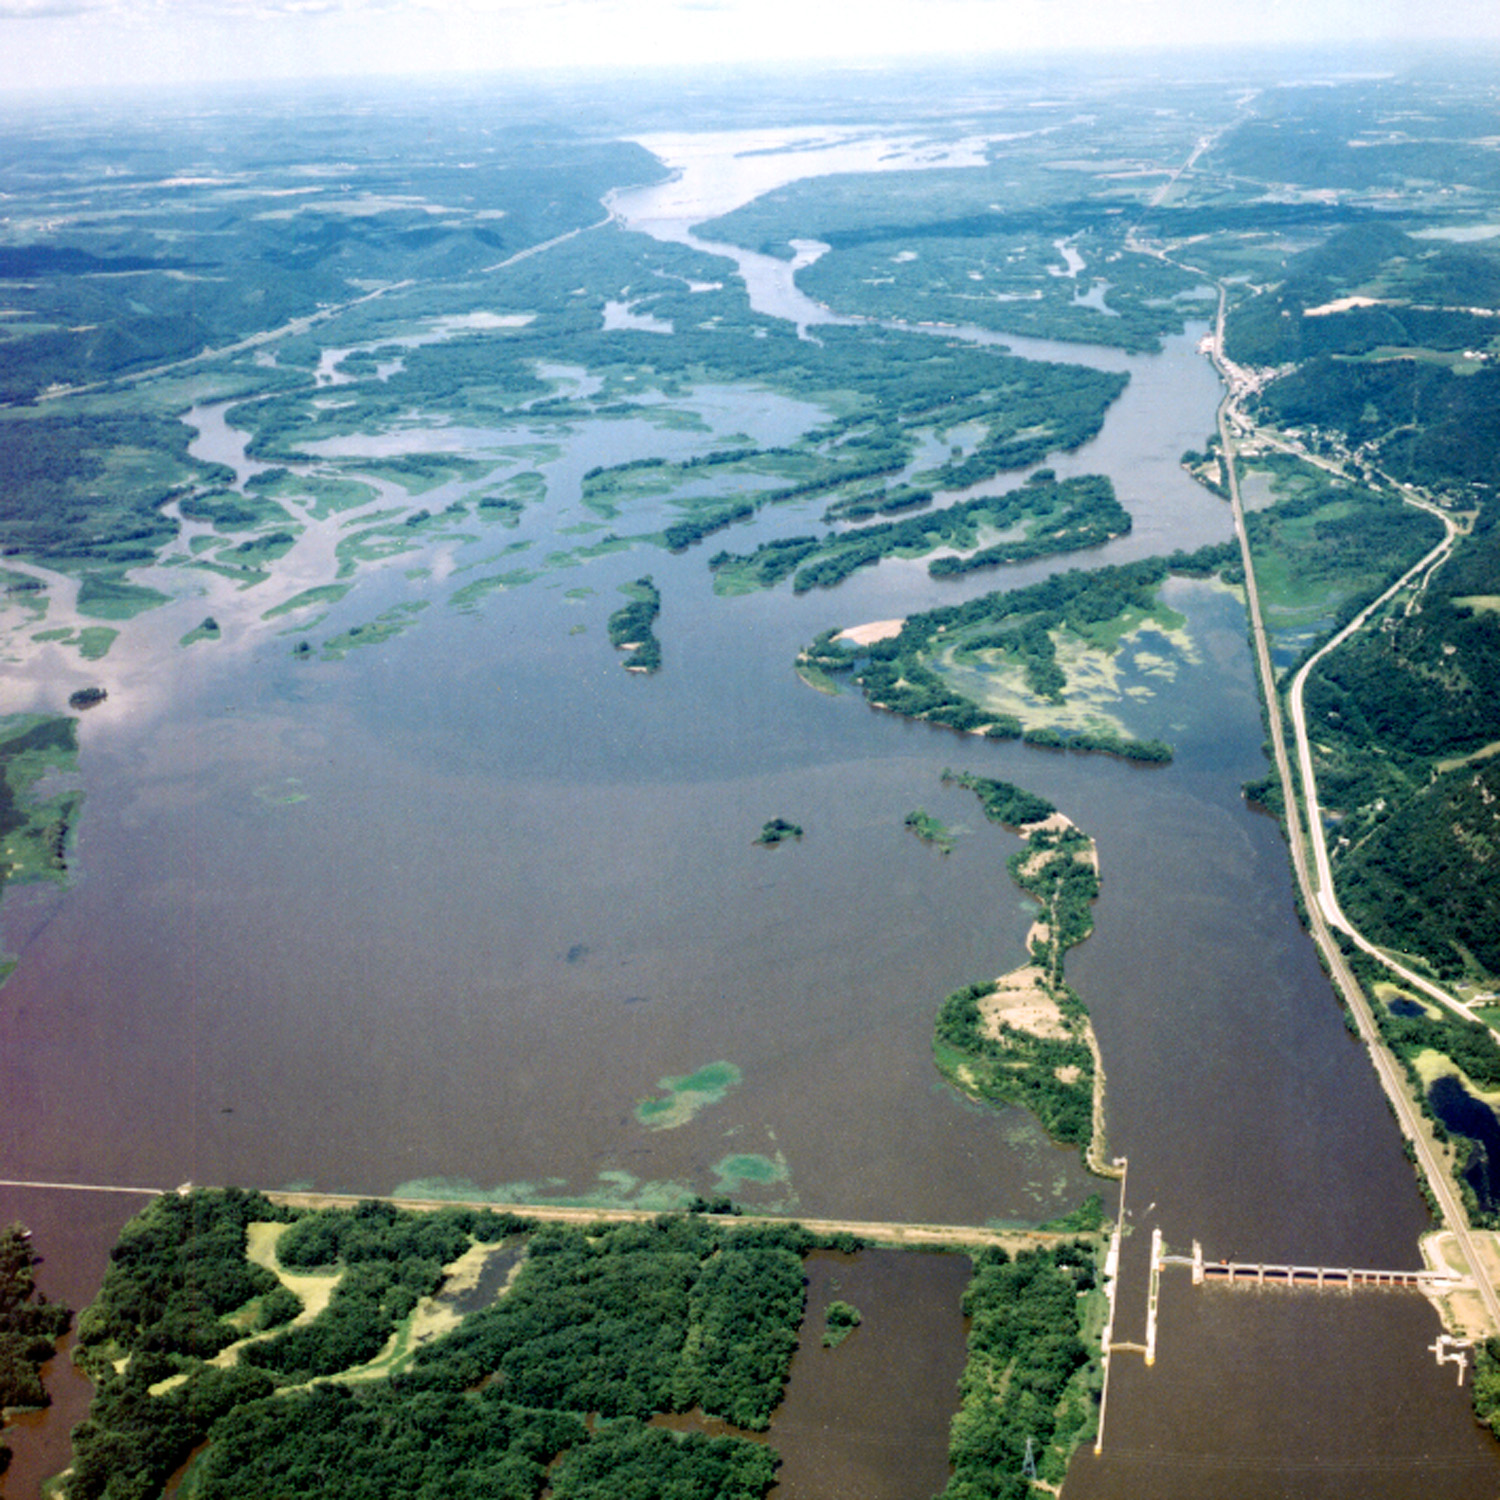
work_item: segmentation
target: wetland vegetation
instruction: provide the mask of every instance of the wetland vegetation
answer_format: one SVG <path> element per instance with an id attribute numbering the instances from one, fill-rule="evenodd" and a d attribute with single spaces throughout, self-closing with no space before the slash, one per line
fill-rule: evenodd
<path id="1" fill-rule="evenodd" d="M 1160 602 L 1159 588 L 1172 572 L 1200 574 L 1225 571 L 1233 562 L 1228 546 L 1084 572 L 1074 569 L 1038 583 L 911 615 L 896 633 L 866 646 L 847 642 L 830 628 L 799 654 L 798 666 L 831 677 L 850 674 L 873 707 L 989 738 L 1018 739 L 1047 748 L 1102 752 L 1137 761 L 1159 763 L 1171 760 L 1171 747 L 1160 739 L 1131 736 L 1118 715 L 1119 693 L 1110 683 L 1121 648 L 1144 630 L 1168 639 L 1184 622 Z M 1105 689 L 1076 693 L 1075 682 L 1102 681 Z"/>
<path id="2" fill-rule="evenodd" d="M 955 835 L 953 830 L 920 807 L 907 814 L 904 820 L 904 826 L 913 832 L 915 836 L 923 842 L 936 847 L 941 854 L 950 854 L 955 846 Z"/>
<path id="3" fill-rule="evenodd" d="M 82 801 L 80 790 L 62 790 L 40 800 L 35 794 L 36 785 L 49 775 L 77 771 L 77 719 L 30 715 L 0 719 L 0 893 L 6 885 L 40 881 L 64 882 L 67 878 L 73 837 Z M 0 979 L 10 972 L 12 961 L 0 955 Z"/>

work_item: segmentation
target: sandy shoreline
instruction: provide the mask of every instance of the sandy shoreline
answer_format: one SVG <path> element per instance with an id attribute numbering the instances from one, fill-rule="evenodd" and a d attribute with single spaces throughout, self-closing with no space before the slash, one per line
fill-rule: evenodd
<path id="1" fill-rule="evenodd" d="M 852 644 L 864 646 L 897 636 L 905 624 L 904 619 L 889 619 L 870 622 L 843 630 L 833 637 L 837 641 L 845 641 Z"/>

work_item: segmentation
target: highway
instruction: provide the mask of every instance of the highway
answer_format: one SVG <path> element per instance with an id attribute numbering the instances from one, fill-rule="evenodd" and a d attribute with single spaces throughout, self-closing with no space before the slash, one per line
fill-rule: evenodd
<path id="1" fill-rule="evenodd" d="M 1227 387 L 1217 417 L 1236 535 L 1240 547 L 1255 658 L 1286 815 L 1286 827 L 1297 883 L 1305 905 L 1310 931 L 1347 1006 L 1403 1132 L 1414 1148 L 1417 1162 L 1482 1299 L 1493 1331 L 1500 1332 L 1500 1299 L 1486 1274 L 1461 1201 L 1445 1162 L 1437 1153 L 1409 1091 L 1403 1069 L 1382 1043 L 1364 991 L 1350 969 L 1333 931 L 1334 925 L 1383 962 L 1392 963 L 1353 930 L 1336 903 L 1317 801 L 1302 691 L 1315 657 L 1296 675 L 1289 701 L 1300 767 L 1303 771 L 1309 833 L 1318 878 L 1309 867 L 1296 787 L 1287 750 L 1275 674 L 1271 660 L 1237 476 L 1234 428 L 1241 398 L 1247 388 L 1244 373 L 1224 358 L 1223 339 L 1227 294 L 1222 283 L 1210 353 Z M 1446 556 L 1457 531 L 1451 525 L 1443 541 L 1327 644 L 1319 656 L 1354 634 L 1389 597 Z M 1467 1007 L 1449 997 L 1452 1006 L 1467 1013 Z"/>

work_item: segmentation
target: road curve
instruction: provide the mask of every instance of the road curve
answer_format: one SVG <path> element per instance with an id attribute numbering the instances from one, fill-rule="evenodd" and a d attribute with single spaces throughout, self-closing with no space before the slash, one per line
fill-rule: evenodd
<path id="1" fill-rule="evenodd" d="M 1211 357 L 1226 386 L 1217 417 L 1236 535 L 1240 546 L 1255 657 L 1277 773 L 1282 790 L 1286 828 L 1296 880 L 1306 908 L 1309 928 L 1326 966 L 1356 1023 L 1357 1031 L 1433 1197 L 1456 1242 L 1468 1272 L 1482 1299 L 1493 1332 L 1500 1332 L 1500 1298 L 1485 1272 L 1454 1182 L 1421 1127 L 1420 1116 L 1408 1092 L 1403 1070 L 1381 1041 L 1369 1004 L 1339 945 L 1320 897 L 1325 889 L 1332 901 L 1332 883 L 1310 778 L 1308 804 L 1314 852 L 1322 852 L 1318 865 L 1322 886 L 1315 882 L 1309 869 L 1297 796 L 1286 746 L 1276 682 L 1259 597 L 1238 480 L 1231 416 L 1237 414 L 1237 383 L 1222 350 L 1227 291 L 1221 282 L 1215 328 L 1210 347 Z M 1299 694 L 1294 710 L 1294 727 L 1301 764 L 1310 769 L 1311 761 Z M 1434 555 L 1453 544 L 1451 535 L 1402 579 L 1402 583 L 1433 562 Z M 1353 633 L 1377 605 L 1371 605 L 1325 649 Z M 1333 902 L 1344 931 L 1355 936 Z M 1305 682 L 1306 668 L 1298 676 Z"/>

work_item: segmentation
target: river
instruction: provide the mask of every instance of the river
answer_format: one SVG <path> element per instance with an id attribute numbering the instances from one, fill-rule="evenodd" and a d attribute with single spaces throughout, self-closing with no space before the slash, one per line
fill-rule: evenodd
<path id="1" fill-rule="evenodd" d="M 832 593 L 714 598 L 700 549 L 675 557 L 640 548 L 489 597 L 472 613 L 434 605 L 411 632 L 340 661 L 295 661 L 286 636 L 247 624 L 236 649 L 208 660 L 177 651 L 146 693 L 162 644 L 203 613 L 203 601 L 166 608 L 136 657 L 124 636 L 112 669 L 144 686 L 85 727 L 80 767 L 88 795 L 74 889 L 18 893 L 3 912 L 7 945 L 24 957 L 0 1008 L 8 1177 L 171 1187 L 185 1179 L 379 1193 L 414 1184 L 651 1204 L 687 1188 L 822 1217 L 1034 1222 L 1079 1203 L 1091 1181 L 1022 1111 L 979 1111 L 944 1088 L 930 1061 L 932 1018 L 949 990 L 1019 963 L 1030 913 L 1004 868 L 1017 843 L 939 777 L 947 766 L 1012 780 L 1051 799 L 1097 839 L 1105 880 L 1093 937 L 1069 956 L 1069 976 L 1091 1008 L 1106 1064 L 1111 1150 L 1130 1159 L 1130 1211 L 1116 1336 L 1142 1337 L 1150 1226 L 1177 1248 L 1248 1259 L 1411 1267 L 1427 1217 L 1387 1108 L 1295 917 L 1287 855 L 1275 824 L 1244 806 L 1239 783 L 1263 775 L 1262 732 L 1240 606 L 1222 589 L 1181 579 L 1168 586 L 1196 647 L 1175 678 L 1127 709 L 1133 729 L 1173 740 L 1178 759 L 1161 769 L 963 738 L 807 690 L 790 668 L 796 649 L 826 625 L 893 616 L 1095 559 L 1114 561 L 1229 538 L 1228 508 L 1183 476 L 1176 457 L 1211 431 L 1218 388 L 1190 330 L 1152 357 L 1004 337 L 1009 348 L 1129 370 L 1132 382 L 1095 441 L 1052 465 L 1061 473 L 1109 472 L 1137 524 L 1109 548 L 949 585 L 901 562 L 862 572 Z M 1072 1496 L 1493 1496 L 1500 1456 L 1427 1348 L 1441 1326 L 1420 1297 L 1198 1290 L 1167 1274 L 1157 1364 L 1116 1359 L 1104 1456 L 1080 1455 L 1068 1483 Z M 35 1224 L 47 1289 L 86 1298 L 129 1201 L 2 1189 L 0 1213 Z M 617 585 L 650 570 L 662 592 L 665 670 L 647 680 L 623 672 L 603 633 Z M 706 1064 L 721 1060 L 740 1080 L 678 1129 L 649 1130 L 635 1107 Z M 538 542 L 557 531 L 602 440 L 600 430 L 558 434 Z M 404 562 L 372 571 L 318 634 L 432 593 Z M 65 1381 L 56 1417 L 24 1434 L 7 1495 L 54 1467 L 82 1389 Z M 722 397 L 715 432 L 796 430 L 812 416 L 757 392 Z M 901 824 L 917 805 L 964 830 L 951 857 L 919 844 Z M 242 467 L 244 435 L 200 412 L 198 452 Z M 803 824 L 804 840 L 769 851 L 751 841 L 773 815 Z M 748 544 L 806 522 L 778 512 L 734 535 Z M 865 1394 L 874 1423 L 898 1421 L 895 1385 Z M 630 457 L 639 433 L 625 423 L 607 461 Z M 897 1476 L 861 1494 L 904 1496 Z"/>

